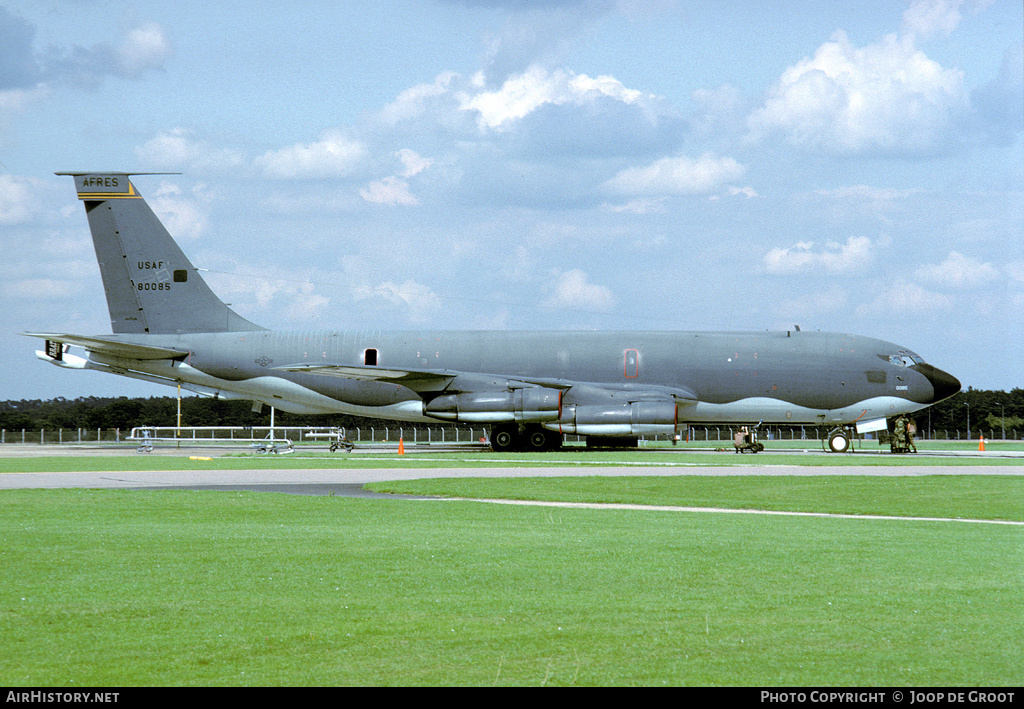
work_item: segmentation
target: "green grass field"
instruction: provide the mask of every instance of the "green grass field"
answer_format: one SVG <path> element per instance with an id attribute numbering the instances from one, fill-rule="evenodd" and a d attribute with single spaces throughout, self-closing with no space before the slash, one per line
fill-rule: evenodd
<path id="1" fill-rule="evenodd" d="M 851 475 L 847 476 L 726 476 L 612 477 L 448 478 L 370 483 L 366 488 L 387 493 L 474 499 L 542 500 L 576 503 L 609 503 L 886 516 L 1024 521 L 1024 476 L 954 476 L 884 477 Z"/>
<path id="2" fill-rule="evenodd" d="M 815 518 L 670 512 L 514 507 L 463 501 L 362 500 L 239 492 L 18 490 L 0 492 L 0 639 L 0 683 L 11 686 L 264 685 L 696 685 L 976 686 L 1020 685 L 1024 671 L 1024 527 L 960 522 Z M 1024 519 L 1022 482 L 1018 476 L 939 476 L 884 478 L 851 475 L 825 478 L 704 477 L 426 480 L 390 488 L 461 496 L 572 499 L 985 519 Z M 122 462 L 189 460 L 136 456 Z"/>

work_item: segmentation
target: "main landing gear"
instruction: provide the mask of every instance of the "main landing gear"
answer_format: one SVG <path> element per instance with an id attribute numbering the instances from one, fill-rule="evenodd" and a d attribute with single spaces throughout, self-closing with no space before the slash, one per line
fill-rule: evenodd
<path id="1" fill-rule="evenodd" d="M 539 426 L 531 425 L 522 426 L 518 424 L 501 424 L 492 427 L 490 441 L 493 450 L 497 452 L 517 451 L 538 452 L 557 450 L 561 448 L 563 439 L 562 435 Z"/>

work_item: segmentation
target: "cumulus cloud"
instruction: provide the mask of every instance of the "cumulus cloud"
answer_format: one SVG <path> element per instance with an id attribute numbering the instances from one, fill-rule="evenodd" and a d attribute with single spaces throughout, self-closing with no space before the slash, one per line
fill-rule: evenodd
<path id="1" fill-rule="evenodd" d="M 438 75 L 432 83 L 421 83 L 403 91 L 389 104 L 381 112 L 381 120 L 386 124 L 392 126 L 401 122 L 414 119 L 423 115 L 432 109 L 436 112 L 436 104 L 447 100 L 452 101 L 453 106 L 457 107 L 457 103 L 452 95 L 456 85 L 461 82 L 462 78 L 458 73 L 447 71 Z"/>
<path id="2" fill-rule="evenodd" d="M 205 141 L 197 139 L 190 130 L 183 128 L 177 128 L 160 133 L 135 149 L 136 156 L 146 163 L 161 169 L 197 168 L 237 168 L 246 161 L 241 153 L 227 148 L 217 148 Z"/>
<path id="3" fill-rule="evenodd" d="M 410 320 L 415 323 L 421 323 L 428 322 L 432 316 L 443 309 L 440 297 L 427 286 L 412 280 L 408 279 L 400 284 L 390 281 L 381 282 L 377 287 L 359 286 L 352 291 L 356 300 L 377 299 L 393 305 L 400 305 L 408 310 Z"/>
<path id="4" fill-rule="evenodd" d="M 118 47 L 115 53 L 119 75 L 130 78 L 137 78 L 147 71 L 162 68 L 163 64 L 172 54 L 172 50 L 160 24 L 150 22 L 130 30 L 124 40 Z"/>
<path id="5" fill-rule="evenodd" d="M 362 143 L 349 137 L 340 131 L 334 130 L 323 133 L 319 141 L 306 144 L 297 144 L 274 151 L 269 151 L 253 160 L 256 167 L 269 177 L 294 179 L 339 177 L 349 175 L 360 162 L 365 158 L 367 151 Z"/>
<path id="6" fill-rule="evenodd" d="M 786 69 L 769 93 L 766 102 L 749 116 L 748 125 L 752 139 L 762 139 L 775 132 L 781 132 L 791 144 L 841 154 L 877 151 L 893 154 L 917 154 L 935 152 L 944 146 L 955 120 L 969 109 L 969 101 L 962 72 L 954 69 L 944 69 L 915 46 L 913 35 L 885 37 L 881 42 L 862 48 L 855 47 L 840 30 L 813 55 Z"/>
<path id="7" fill-rule="evenodd" d="M 953 306 L 953 299 L 945 295 L 929 291 L 919 285 L 904 281 L 899 281 L 882 290 L 873 301 L 861 305 L 856 308 L 856 314 L 860 317 L 885 318 L 892 317 L 903 319 L 909 316 L 934 316 L 951 310 Z"/>
<path id="8" fill-rule="evenodd" d="M 371 182 L 365 187 L 359 190 L 360 196 L 367 202 L 385 205 L 395 205 L 414 206 L 419 204 L 419 200 L 412 194 L 407 178 L 412 178 L 429 168 L 433 164 L 432 160 L 421 156 L 413 150 L 405 148 L 393 154 L 401 160 L 402 168 L 399 175 L 395 175 Z"/>
<path id="9" fill-rule="evenodd" d="M 587 274 L 578 268 L 556 274 L 551 287 L 551 295 L 542 303 L 547 307 L 601 309 L 611 307 L 616 303 L 614 296 L 608 287 L 590 283 Z"/>
<path id="10" fill-rule="evenodd" d="M 876 203 L 888 203 L 908 198 L 922 192 L 920 188 L 897 189 L 885 188 L 879 188 L 867 185 L 853 185 L 830 189 L 817 190 L 816 194 L 826 197 L 864 201 Z"/>
<path id="11" fill-rule="evenodd" d="M 167 60 L 173 55 L 173 50 L 162 26 L 156 23 L 150 22 L 139 24 L 129 30 L 119 44 L 98 43 L 89 47 L 74 46 L 70 49 L 58 47 L 52 48 L 44 55 L 37 57 L 40 79 L 45 82 L 80 88 L 97 88 L 107 76 L 129 79 L 138 79 L 148 72 L 162 69 Z"/>
<path id="12" fill-rule="evenodd" d="M 791 274 L 803 272 L 823 270 L 834 274 L 852 272 L 863 268 L 872 261 L 876 249 L 871 239 L 867 237 L 849 237 L 844 245 L 834 241 L 827 242 L 822 250 L 814 251 L 814 242 L 800 242 L 790 247 L 772 249 L 763 257 L 767 272 L 775 274 Z"/>
<path id="13" fill-rule="evenodd" d="M 32 178 L 9 175 L 0 175 L 0 224 L 9 225 L 29 222 L 37 213 L 41 206 L 36 197 L 40 184 L 39 180 Z"/>
<path id="14" fill-rule="evenodd" d="M 611 98 L 626 104 L 635 104 L 645 96 L 642 92 L 626 88 L 622 83 L 610 76 L 600 76 L 595 78 L 561 69 L 550 71 L 540 66 L 534 65 L 521 74 L 510 77 L 495 91 L 481 91 L 463 97 L 461 105 L 462 110 L 477 112 L 480 129 L 501 129 L 521 119 L 545 105 L 579 104 L 602 97 Z"/>
<path id="15" fill-rule="evenodd" d="M 942 263 L 925 266 L 917 270 L 915 275 L 922 280 L 952 288 L 970 288 L 979 286 L 999 278 L 999 270 L 993 265 L 976 258 L 966 256 L 958 251 L 951 251 L 949 255 Z"/>
<path id="16" fill-rule="evenodd" d="M 311 280 L 309 270 L 301 272 L 286 268 L 271 279 L 236 272 L 214 284 L 216 290 L 224 294 L 240 310 L 265 310 L 273 307 L 284 312 L 287 322 L 293 323 L 299 320 L 320 320 L 325 310 L 330 307 L 331 299 L 318 292 L 318 286 Z"/>
<path id="17" fill-rule="evenodd" d="M 315 292 L 316 286 L 308 281 L 288 289 L 286 293 L 290 300 L 287 311 L 290 320 L 296 319 L 307 320 L 319 320 L 331 302 L 329 298 Z"/>
<path id="18" fill-rule="evenodd" d="M 628 168 L 620 172 L 604 184 L 605 189 L 618 194 L 640 196 L 673 195 L 707 193 L 726 183 L 742 178 L 746 169 L 731 157 L 718 157 L 707 153 L 694 160 L 685 156 L 666 157 L 645 166 Z"/>
<path id="19" fill-rule="evenodd" d="M 32 106 L 52 97 L 55 87 L 96 88 L 109 76 L 138 80 L 147 72 L 161 69 L 173 52 L 161 26 L 155 23 L 143 23 L 129 29 L 117 47 L 105 42 L 90 46 L 50 47 L 46 52 L 36 52 L 33 46 L 36 28 L 30 23 L 0 6 L 0 130 L 5 129 L 6 121 Z"/>
<path id="20" fill-rule="evenodd" d="M 964 4 L 962 0 L 913 0 L 905 11 L 903 17 L 903 30 L 905 34 L 924 38 L 937 34 L 949 35 L 953 32 L 961 20 L 960 7 Z"/>
<path id="21" fill-rule="evenodd" d="M 361 197 L 368 202 L 385 205 L 396 205 L 415 206 L 420 202 L 410 191 L 409 184 L 405 181 L 395 176 L 391 176 L 370 183 L 358 191 Z"/>
<path id="22" fill-rule="evenodd" d="M 206 230 L 208 219 L 206 212 L 199 200 L 185 196 L 178 185 L 170 183 L 163 183 L 155 193 L 147 200 L 153 210 L 173 237 L 184 239 L 194 239 L 200 237 Z"/>
<path id="23" fill-rule="evenodd" d="M 421 156 L 411 149 L 402 149 L 396 152 L 403 165 L 402 177 L 410 178 L 416 175 L 428 168 L 433 164 L 432 160 Z"/>

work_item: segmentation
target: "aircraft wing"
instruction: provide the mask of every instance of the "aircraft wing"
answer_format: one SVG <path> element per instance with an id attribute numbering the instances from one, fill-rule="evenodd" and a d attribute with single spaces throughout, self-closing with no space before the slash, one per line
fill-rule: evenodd
<path id="1" fill-rule="evenodd" d="M 632 402 L 648 400 L 673 400 L 681 404 L 697 403 L 698 398 L 690 389 L 653 385 L 619 385 L 593 384 L 563 379 L 497 375 L 446 369 L 391 368 L 371 366 L 311 363 L 301 363 L 274 368 L 280 371 L 308 373 L 364 381 L 379 381 L 400 384 L 416 391 L 427 390 L 457 392 L 474 392 L 501 389 L 542 388 L 566 392 L 572 389 L 600 397 L 610 395 L 624 401 Z"/>
<path id="2" fill-rule="evenodd" d="M 139 360 L 181 359 L 188 356 L 190 352 L 130 343 L 98 337 L 51 333 L 21 333 L 27 336 L 36 337 L 47 340 L 48 343 L 69 344 L 83 347 L 90 351 L 110 356 Z"/>
<path id="3" fill-rule="evenodd" d="M 300 363 L 291 365 L 275 367 L 274 370 L 323 375 L 363 381 L 380 381 L 397 383 L 416 389 L 418 384 L 430 384 L 442 388 L 460 373 L 456 371 L 437 369 L 388 368 L 369 366 L 310 363 Z"/>

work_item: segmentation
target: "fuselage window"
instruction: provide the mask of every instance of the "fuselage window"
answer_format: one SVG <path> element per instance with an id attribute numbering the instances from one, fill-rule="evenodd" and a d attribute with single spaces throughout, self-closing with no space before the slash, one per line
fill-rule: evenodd
<path id="1" fill-rule="evenodd" d="M 378 362 L 378 350 L 374 348 L 370 348 L 365 350 L 364 355 L 364 364 L 368 366 L 376 366 Z"/>

